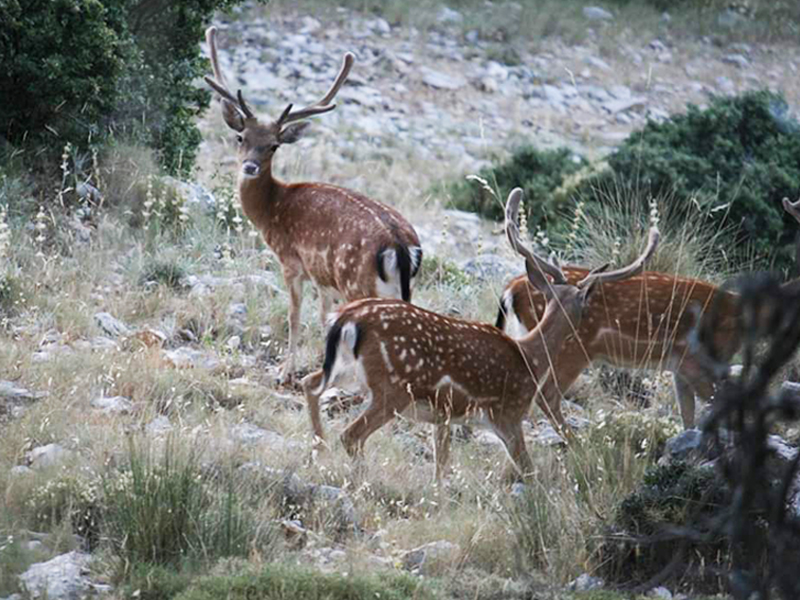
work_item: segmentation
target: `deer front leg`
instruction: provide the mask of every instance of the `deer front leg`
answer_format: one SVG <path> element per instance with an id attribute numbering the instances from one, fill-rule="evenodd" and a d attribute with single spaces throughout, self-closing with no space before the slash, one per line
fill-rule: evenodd
<path id="1" fill-rule="evenodd" d="M 489 419 L 495 432 L 503 442 L 507 452 L 517 472 L 518 476 L 524 479 L 531 477 L 534 472 L 534 467 L 526 448 L 521 421 L 522 414 L 518 420 L 509 415 L 502 415 L 496 416 L 490 415 Z"/>
<path id="2" fill-rule="evenodd" d="M 559 434 L 569 442 L 574 440 L 574 434 L 564 418 L 561 409 L 561 403 L 564 395 L 569 389 L 580 374 L 588 364 L 584 357 L 583 351 L 577 352 L 569 352 L 569 349 L 564 349 L 555 358 L 554 363 L 547 372 L 544 379 L 539 386 L 535 397 L 536 403 Z"/>
<path id="3" fill-rule="evenodd" d="M 299 335 L 302 300 L 303 276 L 301 271 L 290 268 L 283 268 L 284 279 L 289 291 L 289 324 L 288 347 L 287 357 L 280 370 L 279 381 L 285 384 L 290 382 L 294 373 L 294 359 Z"/>

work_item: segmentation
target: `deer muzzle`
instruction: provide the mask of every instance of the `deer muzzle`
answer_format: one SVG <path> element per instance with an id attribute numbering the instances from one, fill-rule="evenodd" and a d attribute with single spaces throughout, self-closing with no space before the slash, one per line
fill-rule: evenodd
<path id="1" fill-rule="evenodd" d="M 249 160 L 247 160 L 242 163 L 242 174 L 246 177 L 256 177 L 259 175 L 261 168 L 259 163 Z"/>

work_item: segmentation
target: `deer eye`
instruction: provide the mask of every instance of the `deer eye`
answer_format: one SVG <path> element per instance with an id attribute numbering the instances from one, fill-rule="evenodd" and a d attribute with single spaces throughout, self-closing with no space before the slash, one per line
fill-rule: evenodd
<path id="1" fill-rule="evenodd" d="M 236 136 L 236 140 L 238 144 L 242 144 L 243 142 L 243 136 L 238 134 Z"/>

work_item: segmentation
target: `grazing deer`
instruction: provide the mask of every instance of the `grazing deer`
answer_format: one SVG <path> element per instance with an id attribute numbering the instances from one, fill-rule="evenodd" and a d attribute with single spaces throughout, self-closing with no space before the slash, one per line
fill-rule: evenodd
<path id="1" fill-rule="evenodd" d="M 204 79 L 220 96 L 223 117 L 227 125 L 237 132 L 239 171 L 239 194 L 243 211 L 261 232 L 265 241 L 278 257 L 290 296 L 288 356 L 280 372 L 283 380 L 291 377 L 299 330 L 303 282 L 310 278 L 320 290 L 320 306 L 323 322 L 329 310 L 332 295 L 347 300 L 378 296 L 410 300 L 413 281 L 421 264 L 422 254 L 418 237 L 412 226 L 394 209 L 352 191 L 321 183 L 283 183 L 272 175 L 272 157 L 280 145 L 295 143 L 304 133 L 309 123 L 300 121 L 332 110 L 337 106 L 331 103 L 347 77 L 354 60 L 353 54 L 346 52 L 340 72 L 324 97 L 310 106 L 295 111 L 290 103 L 276 121 L 262 123 L 251 111 L 239 89 L 235 96 L 228 87 L 219 66 L 216 44 L 216 27 L 210 27 L 206 33 L 214 76 Z"/>
<path id="2" fill-rule="evenodd" d="M 436 424 L 435 445 L 437 482 L 442 479 L 448 459 L 450 440 L 450 423 L 471 419 L 490 426 L 503 442 L 518 473 L 523 476 L 532 473 L 532 464 L 525 448 L 522 426 L 537 386 L 565 340 L 580 323 L 583 310 L 597 284 L 627 279 L 642 270 L 644 263 L 654 251 L 658 238 L 657 230 L 652 228 L 647 249 L 631 266 L 609 273 L 591 272 L 574 284 L 568 284 L 559 268 L 531 252 L 520 242 L 517 218 L 522 191 L 516 188 L 509 196 L 506 209 L 505 231 L 511 246 L 524 257 L 530 283 L 547 301 L 545 313 L 539 325 L 520 340 L 514 340 L 498 329 L 489 325 L 439 315 L 405 303 L 382 299 L 367 299 L 349 303 L 340 310 L 328 333 L 323 369 L 306 377 L 303 384 L 314 434 L 322 441 L 324 437 L 319 411 L 319 396 L 342 373 L 353 369 L 371 404 L 343 432 L 341 439 L 350 456 L 360 451 L 368 437 L 397 414 L 407 412 L 414 418 Z M 544 273 L 557 281 L 551 285 Z"/>
<path id="3" fill-rule="evenodd" d="M 667 370 L 673 372 L 675 391 L 684 427 L 691 428 L 695 423 L 695 394 L 708 401 L 713 394 L 715 381 L 713 375 L 703 368 L 700 350 L 693 342 L 692 332 L 702 316 L 713 303 L 717 316 L 713 345 L 717 357 L 727 363 L 739 349 L 742 341 L 737 325 L 740 318 L 739 295 L 700 280 L 655 272 L 644 272 L 640 276 L 600 286 L 586 307 L 576 335 L 564 343 L 554 362 L 554 367 L 536 395 L 537 404 L 556 428 L 566 431 L 560 404 L 561 399 L 584 369 L 595 361 L 616 367 Z M 509 282 L 503 293 L 496 326 L 512 335 L 523 335 L 535 328 L 545 313 L 546 298 L 521 275 Z M 564 267 L 566 282 L 574 283 L 585 277 L 589 270 L 579 267 Z M 800 222 L 800 200 L 794 203 L 784 198 L 784 209 Z M 798 286 L 800 280 L 784 284 Z"/>

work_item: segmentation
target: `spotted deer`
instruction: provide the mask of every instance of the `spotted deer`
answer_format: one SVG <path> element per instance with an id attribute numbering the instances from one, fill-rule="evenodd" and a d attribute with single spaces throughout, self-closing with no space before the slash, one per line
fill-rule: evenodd
<path id="1" fill-rule="evenodd" d="M 673 372 L 674 387 L 684 427 L 691 428 L 695 423 L 695 395 L 707 400 L 714 394 L 714 374 L 703 368 L 701 349 L 695 345 L 692 333 L 704 313 L 713 305 L 716 316 L 713 347 L 715 355 L 727 363 L 741 347 L 739 295 L 701 280 L 656 272 L 645 272 L 638 276 L 601 285 L 586 307 L 575 336 L 565 342 L 554 361 L 554 366 L 536 397 L 537 404 L 556 428 L 565 431 L 565 423 L 561 409 L 561 399 L 584 369 L 597 361 L 616 367 L 664 370 Z M 509 282 L 502 295 L 496 326 L 512 335 L 524 335 L 535 328 L 545 313 L 546 298 L 521 275 Z M 570 266 L 563 269 L 565 279 L 556 283 L 576 283 L 590 272 L 585 268 Z M 784 209 L 800 222 L 800 200 L 793 203 L 784 198 Z M 800 286 L 800 279 L 784 285 Z"/>
<path id="2" fill-rule="evenodd" d="M 337 106 L 331 102 L 345 81 L 354 61 L 353 53 L 346 53 L 339 73 L 327 93 L 318 101 L 302 109 L 294 109 L 291 103 L 274 122 L 262 122 L 251 111 L 240 90 L 234 95 L 230 90 L 220 69 L 217 52 L 215 27 L 210 27 L 206 33 L 214 77 L 205 77 L 206 82 L 219 94 L 224 121 L 237 133 L 239 168 L 238 187 L 242 210 L 260 231 L 266 243 L 277 255 L 289 293 L 289 338 L 287 358 L 281 370 L 281 379 L 291 378 L 298 337 L 304 280 L 311 279 L 320 290 L 320 309 L 324 321 L 334 297 L 348 301 L 369 297 L 390 297 L 410 301 L 413 284 L 422 259 L 420 243 L 414 228 L 394 209 L 350 190 L 322 183 L 283 183 L 272 175 L 272 159 L 280 145 L 294 143 L 305 133 L 309 124 L 305 119 L 331 111 Z"/>
<path id="3" fill-rule="evenodd" d="M 657 245 L 658 231 L 653 228 L 646 250 L 632 265 L 610 273 L 590 272 L 573 284 L 567 284 L 559 268 L 527 249 L 520 240 L 517 219 L 522 190 L 516 188 L 509 196 L 506 209 L 505 231 L 512 248 L 524 258 L 530 284 L 541 293 L 546 302 L 545 314 L 540 323 L 522 339 L 514 340 L 493 326 L 440 315 L 408 304 L 386 299 L 366 299 L 349 303 L 340 310 L 328 333 L 323 369 L 304 378 L 303 384 L 314 434 L 318 440 L 324 440 L 319 408 L 319 397 L 340 375 L 354 372 L 370 405 L 342 432 L 341 439 L 350 456 L 359 453 L 368 437 L 397 414 L 406 413 L 413 418 L 435 424 L 436 480 L 442 480 L 449 456 L 450 424 L 468 420 L 491 427 L 503 442 L 517 472 L 523 476 L 532 473 L 532 464 L 525 447 L 521 422 L 528 411 L 537 386 L 565 340 L 579 324 L 585 305 L 600 283 L 626 280 L 641 270 Z M 551 284 L 544 273 L 558 281 Z"/>

